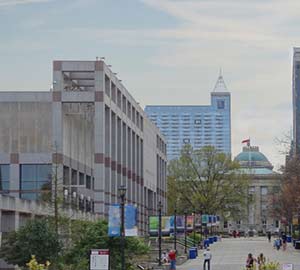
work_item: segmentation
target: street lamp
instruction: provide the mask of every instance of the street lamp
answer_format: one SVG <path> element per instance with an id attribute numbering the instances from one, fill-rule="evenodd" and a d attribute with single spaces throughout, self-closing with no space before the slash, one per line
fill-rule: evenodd
<path id="1" fill-rule="evenodd" d="M 121 201 L 121 205 L 120 203 L 121 209 L 121 234 L 120 232 L 121 238 L 121 270 L 125 270 L 125 225 L 125 216 L 124 212 L 125 208 L 125 199 L 126 189 L 125 185 L 121 185 L 118 189 L 119 194 Z"/>
<path id="2" fill-rule="evenodd" d="M 188 212 L 184 211 L 184 219 L 185 217 L 184 224 L 184 247 L 185 245 L 184 249 L 185 255 L 187 252 L 187 213 Z"/>
<path id="3" fill-rule="evenodd" d="M 160 200 L 158 203 L 158 216 L 159 220 L 158 237 L 158 243 L 159 247 L 158 245 L 159 251 L 159 258 L 158 263 L 160 267 L 162 264 L 161 260 L 162 254 L 161 246 L 162 236 L 162 204 Z"/>
<path id="4" fill-rule="evenodd" d="M 177 234 L 177 211 L 176 206 L 175 204 L 174 215 L 174 250 L 176 253 L 177 248 L 176 250 L 177 246 L 176 248 Z"/>
<path id="5" fill-rule="evenodd" d="M 192 215 L 193 215 L 193 242 L 195 247 L 196 243 L 195 245 L 196 242 L 196 238 L 195 240 L 196 237 L 195 232 L 196 231 L 195 224 L 195 209 Z"/>

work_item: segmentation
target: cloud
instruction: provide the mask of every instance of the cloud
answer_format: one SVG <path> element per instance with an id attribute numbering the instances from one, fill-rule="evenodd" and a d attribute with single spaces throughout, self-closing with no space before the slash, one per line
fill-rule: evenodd
<path id="1" fill-rule="evenodd" d="M 51 1 L 49 0 L 0 0 L 0 7 L 10 6 L 21 5 L 37 3 L 42 3 Z"/>

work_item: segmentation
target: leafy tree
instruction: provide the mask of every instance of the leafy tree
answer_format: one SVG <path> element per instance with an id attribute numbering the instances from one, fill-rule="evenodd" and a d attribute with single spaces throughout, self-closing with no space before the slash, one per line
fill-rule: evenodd
<path id="1" fill-rule="evenodd" d="M 14 231 L 8 234 L 7 238 L 4 238 L 0 251 L 0 257 L 5 259 L 8 263 L 16 265 L 16 264 L 21 267 L 25 267 L 30 260 L 33 254 L 40 263 L 46 263 L 46 261 L 53 261 L 57 258 L 59 253 L 61 249 L 61 246 L 56 236 L 55 230 L 49 225 L 46 219 L 35 219 L 28 222 L 25 226 L 21 227 L 18 231 Z"/>
<path id="2" fill-rule="evenodd" d="M 97 222 L 75 221 L 72 226 L 72 234 L 73 246 L 67 253 L 65 256 L 65 264 L 70 265 L 70 269 L 75 270 L 88 269 L 90 249 L 110 249 L 111 269 L 120 269 L 120 238 L 117 237 L 113 238 L 108 237 L 107 232 L 108 227 L 106 220 L 100 220 Z M 127 237 L 125 247 L 126 264 L 126 269 L 131 269 L 135 256 L 146 254 L 149 248 L 144 243 L 142 239 L 133 237 Z"/>
<path id="3" fill-rule="evenodd" d="M 239 218 L 243 216 L 246 208 L 248 195 L 248 181 L 246 177 L 239 168 L 239 163 L 232 161 L 230 157 L 222 153 L 218 152 L 215 148 L 210 146 L 204 147 L 198 150 L 194 150 L 190 145 L 186 145 L 182 150 L 181 155 L 178 159 L 171 161 L 168 167 L 168 200 L 169 210 L 172 214 L 175 204 L 178 211 L 182 213 L 185 209 L 191 212 L 195 211 L 210 214 L 219 214 L 228 217 Z"/>
<path id="4" fill-rule="evenodd" d="M 279 193 L 271 197 L 271 204 L 272 208 L 271 208 L 273 216 L 279 219 L 284 218 L 287 220 L 287 223 L 291 224 L 293 217 L 298 215 L 299 212 L 300 202 L 300 157 L 299 156 L 294 156 L 287 162 L 285 167 L 282 167 L 283 177 L 281 189 Z"/>

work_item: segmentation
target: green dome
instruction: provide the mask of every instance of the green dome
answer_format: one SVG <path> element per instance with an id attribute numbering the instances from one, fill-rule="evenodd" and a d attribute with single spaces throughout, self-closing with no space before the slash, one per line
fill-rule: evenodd
<path id="1" fill-rule="evenodd" d="M 256 146 L 251 146 L 249 147 L 243 147 L 243 151 L 236 156 L 235 161 L 236 161 L 240 164 L 241 168 L 266 168 L 272 170 L 273 168 L 272 164 L 269 161 L 265 155 L 260 152 L 258 147 Z"/>
<path id="2" fill-rule="evenodd" d="M 242 152 L 236 156 L 235 160 L 239 162 L 242 161 L 248 161 L 250 160 L 254 162 L 269 162 L 265 155 L 259 152 L 254 152 L 249 151 L 245 152 Z"/>

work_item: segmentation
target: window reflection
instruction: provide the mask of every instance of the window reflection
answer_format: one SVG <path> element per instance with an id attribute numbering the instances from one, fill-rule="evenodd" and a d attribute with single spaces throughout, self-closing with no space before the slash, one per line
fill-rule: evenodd
<path id="1" fill-rule="evenodd" d="M 9 189 L 9 175 L 10 177 L 9 169 L 9 165 L 5 165 L 3 164 L 1 165 L 0 166 L 0 190 L 3 191 L 8 191 Z"/>
<path id="2" fill-rule="evenodd" d="M 24 199 L 35 200 L 40 198 L 42 193 L 41 190 L 51 190 L 51 176 L 52 166 L 49 164 L 22 164 L 20 170 L 20 186 L 21 190 L 20 197 Z"/>

